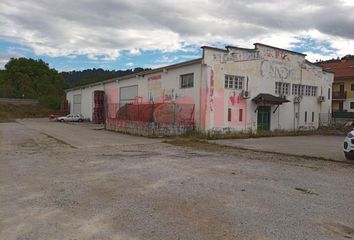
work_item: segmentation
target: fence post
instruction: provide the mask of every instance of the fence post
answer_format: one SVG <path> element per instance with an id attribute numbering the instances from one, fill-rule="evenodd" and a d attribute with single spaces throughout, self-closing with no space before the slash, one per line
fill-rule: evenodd
<path id="1" fill-rule="evenodd" d="M 151 113 L 150 122 L 154 122 L 154 101 L 152 104 Z"/>
<path id="2" fill-rule="evenodd" d="M 176 126 L 176 113 L 177 115 L 176 110 L 176 104 L 177 103 L 173 102 L 173 125 Z"/>

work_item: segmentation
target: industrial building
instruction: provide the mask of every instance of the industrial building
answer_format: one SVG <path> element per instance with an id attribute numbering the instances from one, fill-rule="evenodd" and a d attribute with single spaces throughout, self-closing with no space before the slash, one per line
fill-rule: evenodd
<path id="1" fill-rule="evenodd" d="M 203 54 L 201 58 L 156 69 L 67 90 L 67 98 L 72 113 L 80 113 L 91 119 L 98 115 L 97 111 L 104 111 L 106 127 L 113 130 L 130 132 L 146 135 L 157 130 L 165 134 L 177 134 L 192 126 L 203 131 L 234 131 L 291 130 L 316 128 L 321 124 L 326 124 L 331 117 L 331 105 L 333 74 L 306 60 L 304 54 L 274 47 L 259 43 L 255 43 L 252 49 L 228 46 L 224 49 L 202 46 Z M 95 95 L 104 93 L 104 107 L 96 108 L 95 103 Z"/>

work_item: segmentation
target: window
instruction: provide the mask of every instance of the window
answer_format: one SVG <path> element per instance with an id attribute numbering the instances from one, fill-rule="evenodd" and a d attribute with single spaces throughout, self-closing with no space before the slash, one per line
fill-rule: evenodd
<path id="1" fill-rule="evenodd" d="M 275 82 L 275 94 L 282 94 L 289 95 L 290 93 L 290 84 L 288 83 L 279 82 Z"/>
<path id="2" fill-rule="evenodd" d="M 234 89 L 243 89 L 243 87 L 244 77 L 231 75 L 225 75 L 225 88 Z"/>
<path id="3" fill-rule="evenodd" d="M 303 85 L 297 84 L 293 84 L 292 87 L 292 95 L 305 96 L 317 96 L 317 87 L 315 86 Z"/>
<path id="4" fill-rule="evenodd" d="M 185 74 L 180 76 L 180 88 L 193 88 L 194 86 L 194 74 L 192 73 L 188 73 L 190 74 Z"/>
<path id="5" fill-rule="evenodd" d="M 78 95 L 74 95 L 73 98 L 73 113 L 76 114 L 80 114 L 81 112 L 81 94 L 76 94 Z"/>
<path id="6" fill-rule="evenodd" d="M 354 84 L 351 84 L 351 91 L 354 91 Z"/>
<path id="7" fill-rule="evenodd" d="M 73 98 L 73 103 L 76 104 L 81 104 L 81 94 L 76 94 L 78 95 L 74 95 Z"/>
<path id="8" fill-rule="evenodd" d="M 230 123 L 231 119 L 231 108 L 228 108 L 228 120 Z"/>
<path id="9" fill-rule="evenodd" d="M 311 86 L 305 86 L 305 91 L 306 89 L 305 96 L 310 96 L 311 94 L 311 89 L 312 91 Z"/>
<path id="10" fill-rule="evenodd" d="M 297 84 L 293 84 L 292 87 L 292 94 L 295 95 L 302 96 L 304 93 L 304 85 Z"/>
<path id="11" fill-rule="evenodd" d="M 307 111 L 305 111 L 304 116 L 304 120 L 306 124 L 307 122 Z"/>
<path id="12" fill-rule="evenodd" d="M 297 84 L 293 84 L 292 87 L 292 95 L 299 95 L 299 85 Z"/>
<path id="13" fill-rule="evenodd" d="M 350 104 L 350 108 L 353 109 L 354 109 L 354 102 L 351 102 Z"/>
<path id="14" fill-rule="evenodd" d="M 302 96 L 304 95 L 304 85 L 299 85 L 299 95 Z"/>
<path id="15" fill-rule="evenodd" d="M 239 109 L 239 121 L 242 122 L 243 118 L 243 109 Z"/>
<path id="16" fill-rule="evenodd" d="M 314 112 L 312 112 L 312 122 L 314 122 Z"/>
<path id="17" fill-rule="evenodd" d="M 312 88 L 311 91 L 311 96 L 317 96 L 317 87 L 315 86 L 310 87 Z"/>
<path id="18" fill-rule="evenodd" d="M 329 87 L 328 89 L 328 100 L 330 100 L 331 93 L 331 89 Z"/>

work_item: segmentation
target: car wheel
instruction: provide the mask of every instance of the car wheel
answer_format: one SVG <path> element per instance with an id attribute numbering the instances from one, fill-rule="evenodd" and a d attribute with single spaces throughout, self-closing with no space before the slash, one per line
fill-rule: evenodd
<path id="1" fill-rule="evenodd" d="M 62 120 L 61 118 L 60 122 L 64 122 L 63 118 Z"/>
<path id="2" fill-rule="evenodd" d="M 344 154 L 347 160 L 354 160 L 354 154 L 349 152 L 344 152 Z"/>

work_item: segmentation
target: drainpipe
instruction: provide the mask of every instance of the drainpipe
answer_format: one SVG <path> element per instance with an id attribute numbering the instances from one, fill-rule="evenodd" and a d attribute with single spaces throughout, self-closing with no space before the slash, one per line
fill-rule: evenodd
<path id="1" fill-rule="evenodd" d="M 299 95 L 301 98 L 300 102 L 299 100 L 298 109 L 298 113 L 297 124 L 297 128 L 299 128 L 300 122 L 301 113 L 300 115 L 301 106 L 301 103 L 303 98 L 303 90 L 306 90 L 304 89 L 303 88 L 302 81 L 303 79 L 302 74 L 303 76 L 302 72 L 303 74 L 302 69 L 303 71 L 302 64 L 300 67 L 300 88 L 299 90 L 303 89 L 302 90 L 302 91 L 300 91 Z"/>

